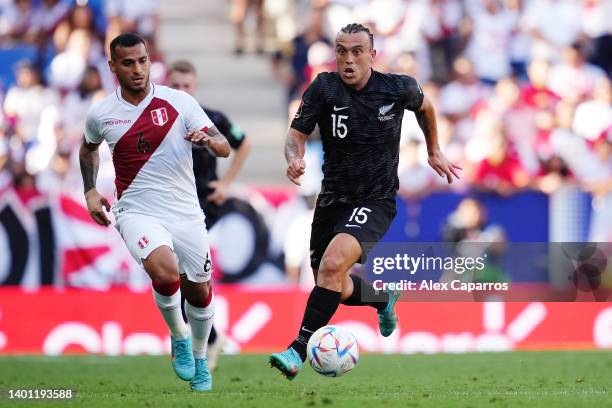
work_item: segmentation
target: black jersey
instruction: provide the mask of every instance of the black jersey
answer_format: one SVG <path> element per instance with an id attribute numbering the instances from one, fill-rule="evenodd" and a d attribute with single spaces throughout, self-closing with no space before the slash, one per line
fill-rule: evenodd
<path id="1" fill-rule="evenodd" d="M 217 169 L 217 157 L 210 153 L 207 148 L 192 148 L 193 167 L 198 198 L 203 209 L 206 202 L 206 197 L 211 194 L 213 190 L 208 185 L 209 182 L 218 180 Z M 237 126 L 231 123 L 227 116 L 221 112 L 202 107 L 202 108 L 217 128 L 227 139 L 230 145 L 234 150 L 239 148 L 243 141 L 245 136 L 243 131 Z"/>
<path id="2" fill-rule="evenodd" d="M 421 107 L 424 98 L 422 90 L 414 78 L 405 75 L 385 74 L 372 70 L 372 75 L 364 88 L 358 91 L 346 86 L 336 72 L 320 73 L 304 93 L 301 105 L 290 127 L 309 135 L 318 123 L 320 130 L 324 154 L 322 187 L 318 202 L 318 206 L 326 206 L 337 202 L 352 204 L 374 200 L 393 199 L 399 186 L 397 171 L 399 156 L 399 145 L 402 120 L 405 109 L 416 111 Z"/>

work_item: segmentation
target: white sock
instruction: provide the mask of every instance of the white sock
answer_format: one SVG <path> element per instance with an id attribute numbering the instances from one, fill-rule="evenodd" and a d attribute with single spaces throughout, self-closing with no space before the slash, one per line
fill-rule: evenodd
<path id="1" fill-rule="evenodd" d="M 214 295 L 212 295 L 210 303 L 206 307 L 202 308 L 193 306 L 186 301 L 185 304 L 185 311 L 191 328 L 192 336 L 192 347 L 195 358 L 203 358 L 206 356 L 206 352 L 208 340 L 213 325 L 214 309 Z"/>
<path id="2" fill-rule="evenodd" d="M 180 290 L 177 290 L 172 296 L 166 296 L 159 293 L 153 288 L 153 295 L 156 303 L 168 327 L 173 338 L 177 340 L 181 340 L 189 337 L 189 328 L 183 319 L 180 306 L 181 296 Z"/>

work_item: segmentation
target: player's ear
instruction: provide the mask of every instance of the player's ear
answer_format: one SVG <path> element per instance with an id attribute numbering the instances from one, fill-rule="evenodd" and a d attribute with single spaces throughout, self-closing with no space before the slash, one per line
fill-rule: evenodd
<path id="1" fill-rule="evenodd" d="M 112 73 L 114 74 L 116 73 L 115 70 L 115 62 L 111 59 L 109 59 L 108 62 L 109 67 Z"/>
<path id="2" fill-rule="evenodd" d="M 376 51 L 373 47 L 370 52 L 371 58 L 373 60 L 375 59 L 376 55 Z"/>

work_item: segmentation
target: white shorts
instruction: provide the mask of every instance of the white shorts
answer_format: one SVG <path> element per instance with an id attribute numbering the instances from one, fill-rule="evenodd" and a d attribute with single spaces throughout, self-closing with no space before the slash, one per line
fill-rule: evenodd
<path id="1" fill-rule="evenodd" d="M 165 245 L 171 248 L 177 257 L 179 272 L 186 275 L 189 281 L 200 283 L 210 281 L 212 273 L 212 266 L 208 236 L 204 220 L 193 220 L 181 222 L 166 222 L 156 218 L 141 214 L 129 213 L 125 212 L 117 217 L 116 228 L 121 235 L 134 259 L 141 264 L 150 254 L 155 249 Z"/>

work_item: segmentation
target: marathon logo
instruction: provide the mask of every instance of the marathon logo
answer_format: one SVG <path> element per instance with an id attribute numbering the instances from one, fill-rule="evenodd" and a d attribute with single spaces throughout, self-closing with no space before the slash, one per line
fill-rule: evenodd
<path id="1" fill-rule="evenodd" d="M 130 119 L 125 120 L 112 118 L 103 122 L 103 125 L 106 126 L 124 125 L 133 123 L 132 122 L 132 120 Z"/>

